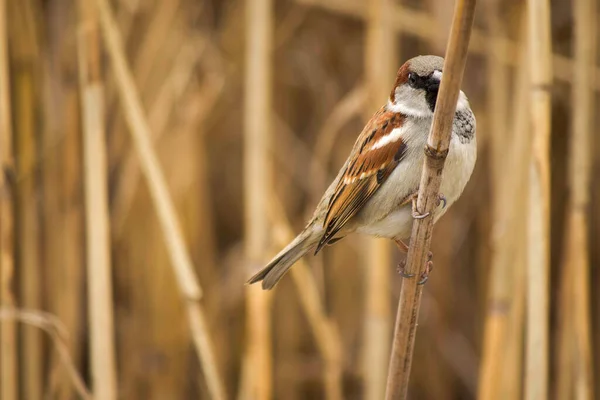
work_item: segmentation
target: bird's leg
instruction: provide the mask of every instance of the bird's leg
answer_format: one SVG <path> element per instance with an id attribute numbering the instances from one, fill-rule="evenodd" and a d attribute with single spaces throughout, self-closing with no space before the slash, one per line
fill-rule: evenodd
<path id="1" fill-rule="evenodd" d="M 409 248 L 408 249 L 408 245 L 403 242 L 404 241 L 398 239 L 394 239 L 394 241 L 396 244 L 399 250 L 403 253 L 407 253 Z"/>
<path id="2" fill-rule="evenodd" d="M 420 213 L 417 208 L 417 202 L 418 194 L 414 194 L 412 198 L 412 214 L 413 218 L 417 219 L 421 219 L 425 218 L 430 215 L 430 212 L 423 214 Z M 438 196 L 438 200 L 437 205 L 438 207 L 441 203 L 442 204 L 442 208 L 445 208 L 447 204 L 447 200 L 441 192 Z"/>
<path id="3" fill-rule="evenodd" d="M 422 285 L 426 283 L 428 279 L 430 273 L 433 269 L 433 260 L 432 262 L 433 256 L 433 254 L 430 250 L 428 253 L 425 270 L 421 276 L 421 280 L 416 284 L 421 285 Z"/>
<path id="4" fill-rule="evenodd" d="M 409 278 L 414 277 L 414 274 L 407 274 L 405 271 L 406 260 L 404 260 L 399 263 L 397 267 L 397 271 L 402 277 Z M 408 245 L 406 245 L 403 241 L 398 239 L 394 239 L 394 241 L 401 252 L 406 254 L 408 251 Z"/>

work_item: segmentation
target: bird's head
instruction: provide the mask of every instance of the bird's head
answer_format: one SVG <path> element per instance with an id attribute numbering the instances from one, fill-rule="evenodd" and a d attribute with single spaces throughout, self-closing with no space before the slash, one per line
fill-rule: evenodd
<path id="1" fill-rule="evenodd" d="M 415 57 L 405 62 L 403 66 L 398 70 L 397 78 L 390 96 L 388 108 L 404 114 L 416 117 L 425 117 L 433 115 L 434 110 L 441 79 L 444 59 L 438 56 L 427 55 Z"/>

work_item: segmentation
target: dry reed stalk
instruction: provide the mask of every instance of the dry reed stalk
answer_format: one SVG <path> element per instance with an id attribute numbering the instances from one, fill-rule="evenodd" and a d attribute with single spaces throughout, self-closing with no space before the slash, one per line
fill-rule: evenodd
<path id="1" fill-rule="evenodd" d="M 169 254 L 180 292 L 184 299 L 194 346 L 201 364 L 211 397 L 218 400 L 225 398 L 226 394 L 218 369 L 211 340 L 205 322 L 204 310 L 200 301 L 202 292 L 185 245 L 183 235 L 164 176 L 150 141 L 151 133 L 132 75 L 126 60 L 123 44 L 110 6 L 106 0 L 94 0 L 99 14 L 102 31 L 114 72 L 117 86 L 130 132 L 140 160 L 140 165 L 145 176 Z"/>
<path id="2" fill-rule="evenodd" d="M 469 42 L 473 22 L 476 0 L 456 0 L 453 21 L 448 42 L 444 67 L 444 78 L 442 81 L 427 145 L 425 151 L 426 155 L 420 185 L 417 206 L 424 213 L 432 212 L 437 204 L 442 171 L 448 151 L 456 105 L 466 61 Z M 405 399 L 407 395 L 418 316 L 423 286 L 418 284 L 419 277 L 424 273 L 427 267 L 427 254 L 430 248 L 433 225 L 433 217 L 414 220 L 410 244 L 405 267 L 407 274 L 413 274 L 415 278 L 403 280 L 399 301 L 386 392 L 386 399 Z"/>
<path id="3" fill-rule="evenodd" d="M 550 90 L 552 83 L 551 56 L 550 6 L 548 0 L 528 0 L 529 42 L 529 61 L 532 140 L 532 150 L 529 171 L 528 235 L 527 300 L 526 345 L 525 394 L 526 400 L 546 399 L 548 390 L 549 312 L 550 202 L 550 130 L 551 96 Z"/>
<path id="4" fill-rule="evenodd" d="M 14 112 L 15 157 L 17 178 L 15 203 L 16 219 L 16 247 L 19 290 L 19 305 L 30 308 L 40 308 L 42 303 L 41 292 L 41 273 L 39 237 L 40 229 L 40 216 L 37 198 L 38 191 L 37 159 L 38 155 L 37 124 L 38 94 L 36 88 L 38 83 L 39 47 L 35 22 L 36 3 L 26 0 L 18 5 L 13 3 L 11 25 L 12 39 L 11 46 L 14 65 L 14 77 L 12 83 L 14 90 L 13 108 Z M 25 398 L 38 399 L 42 398 L 43 373 L 40 361 L 43 357 L 42 335 L 37 329 L 27 326 L 21 330 L 23 352 L 21 356 L 22 394 Z"/>
<path id="5" fill-rule="evenodd" d="M 93 398 L 90 392 L 86 386 L 71 357 L 66 342 L 67 333 L 63 325 L 54 315 L 39 311 L 0 307 L 0 321 L 17 321 L 40 329 L 46 332 L 50 337 L 53 343 L 63 367 L 65 368 L 78 395 L 85 400 L 92 400 Z"/>
<path id="6" fill-rule="evenodd" d="M 291 271 L 292 278 L 297 289 L 298 298 L 310 325 L 319 351 L 324 359 L 325 391 L 325 398 L 329 400 L 341 400 L 343 396 L 342 377 L 343 367 L 342 342 L 336 325 L 327 315 L 319 291 L 317 283 L 306 262 L 300 259 Z M 290 222 L 286 218 L 283 206 L 279 200 L 275 199 L 270 202 L 270 211 L 273 224 L 274 239 L 280 247 L 287 245 L 294 237 Z"/>
<path id="7" fill-rule="evenodd" d="M 197 63 L 202 54 L 198 39 L 184 45 L 175 61 L 172 69 L 162 84 L 156 99 L 149 108 L 149 123 L 154 135 L 152 139 L 155 143 L 164 135 L 178 99 L 182 97 L 185 91 L 189 86 L 197 67 Z M 116 195 L 113 201 L 113 230 L 118 238 L 121 234 L 125 220 L 134 202 L 135 195 L 138 190 L 141 175 L 134 149 L 131 149 L 125 156 L 122 171 L 115 191 Z M 199 89 L 200 97 L 205 98 L 204 107 L 200 119 L 204 118 L 211 107 L 219 97 L 223 87 L 223 81 L 222 76 L 217 76 L 206 84 L 206 88 Z"/>
<path id="8" fill-rule="evenodd" d="M 143 104 L 147 105 L 153 103 L 149 98 L 152 91 L 157 87 L 163 86 L 167 80 L 161 74 L 160 79 L 150 80 L 153 71 L 158 67 L 172 64 L 172 57 L 165 54 L 165 44 L 180 43 L 182 39 L 173 40 L 171 35 L 177 32 L 176 16 L 180 4 L 180 0 L 165 1 L 161 0 L 154 2 L 148 2 L 145 18 L 142 19 L 147 26 L 136 42 L 136 50 L 133 54 L 130 64 L 136 86 L 140 94 Z M 113 105 L 109 111 L 113 116 L 109 130 L 119 136 L 124 136 L 126 129 L 126 122 L 123 117 L 123 113 L 115 96 L 118 96 L 118 91 L 107 92 L 107 105 Z M 116 25 L 122 28 L 120 32 L 123 43 L 127 44 L 128 35 L 134 35 L 135 40 L 139 34 L 139 29 L 130 29 L 137 25 L 125 17 L 124 25 Z M 169 45 L 173 51 L 178 51 L 179 45 Z M 123 10 L 119 16 L 123 17 L 127 15 Z M 149 118 L 153 113 L 148 112 Z M 120 10 L 127 7 L 119 7 Z M 133 149 L 129 148 L 130 154 Z M 149 106 L 147 110 L 152 111 Z"/>
<path id="9" fill-rule="evenodd" d="M 132 64 L 132 68 L 136 81 L 138 87 L 146 89 L 149 85 L 149 79 L 151 75 L 152 69 L 156 64 L 155 60 L 158 54 L 162 54 L 160 50 L 163 45 L 168 44 L 169 33 L 173 31 L 173 27 L 177 24 L 176 16 L 181 4 L 181 0 L 172 0 L 170 1 L 160 1 L 156 2 L 155 8 L 149 18 L 148 27 L 144 36 L 144 40 L 138 48 L 135 60 Z"/>
<path id="10" fill-rule="evenodd" d="M 104 98 L 100 59 L 100 41 L 97 14 L 93 4 L 87 0 L 79 0 L 78 54 L 79 74 L 83 120 L 84 183 L 86 219 L 87 276 L 90 342 L 90 359 L 93 390 L 96 398 L 103 399 L 116 399 L 117 393 L 113 304 L 112 273 L 111 269 L 109 216 L 108 207 L 108 189 L 104 118 Z"/>
<path id="11" fill-rule="evenodd" d="M 46 301 L 45 309 L 55 314 L 65 325 L 73 339 L 67 343 L 71 357 L 77 364 L 81 363 L 86 340 L 83 330 L 86 325 L 82 304 L 72 300 L 84 298 L 85 257 L 82 176 L 82 145 L 81 141 L 79 87 L 77 80 L 72 78 L 77 76 L 77 40 L 64 40 L 65 37 L 76 38 L 77 28 L 77 9 L 72 1 L 50 2 L 44 9 L 45 38 L 42 53 L 41 102 L 43 113 L 40 144 L 41 150 L 37 162 L 41 170 L 42 217 L 43 224 L 42 241 L 43 266 L 45 271 L 49 271 L 45 279 L 46 289 L 44 293 Z M 68 375 L 57 352 L 51 352 L 49 356 L 46 378 L 45 395 L 58 400 L 72 399 L 75 394 L 71 379 Z"/>
<path id="12" fill-rule="evenodd" d="M 528 158 L 527 133 L 518 132 L 514 127 L 508 128 L 509 83 L 507 66 L 498 61 L 505 49 L 497 39 L 506 35 L 506 28 L 500 19 L 500 1 L 495 0 L 487 11 L 492 37 L 488 62 L 488 99 L 491 141 L 494 223 L 492 233 L 491 266 L 484 333 L 483 352 L 477 397 L 481 399 L 504 399 L 513 386 L 514 378 L 510 372 L 515 370 L 512 353 L 506 350 L 509 344 L 523 338 L 519 331 L 513 331 L 512 328 L 519 303 L 522 297 L 514 294 L 517 284 L 517 272 L 513 267 L 517 262 L 514 251 L 507 250 L 519 246 L 514 233 L 525 228 L 514 225 L 520 220 L 513 217 L 519 210 L 516 203 L 521 199 L 514 194 L 523 185 L 525 173 L 523 160 Z M 519 69 L 515 92 L 527 95 L 521 88 L 526 87 L 528 74 L 526 69 Z M 514 102 L 520 108 L 513 108 L 513 115 L 523 118 L 525 106 L 522 95 Z M 515 166 L 516 174 L 506 174 L 506 164 Z M 506 142 L 512 148 L 506 153 Z M 521 60 L 527 60 L 522 54 Z"/>
<path id="13" fill-rule="evenodd" d="M 517 143 L 506 136 L 513 137 L 507 129 L 508 111 L 508 67 L 497 60 L 497 54 L 501 54 L 504 49 L 499 44 L 497 38 L 505 35 L 503 23 L 500 19 L 499 0 L 494 0 L 486 11 L 492 36 L 489 48 L 488 67 L 488 107 L 491 156 L 493 220 L 491 239 L 491 262 L 490 266 L 484 339 L 478 398 L 491 400 L 501 398 L 501 385 L 505 382 L 498 377 L 506 368 L 506 355 L 504 342 L 508 340 L 507 332 L 510 315 L 512 294 L 512 271 L 506 263 L 509 252 L 506 243 L 512 236 L 506 227 L 512 215 L 506 212 L 506 200 L 512 197 L 514 192 L 507 190 L 513 181 L 514 176 L 505 173 L 506 154 L 505 143 Z M 508 154 L 515 156 L 514 150 Z"/>
<path id="14" fill-rule="evenodd" d="M 432 37 L 432 27 L 437 25 L 435 19 L 425 12 L 419 11 L 412 8 L 396 4 L 390 14 L 393 21 L 393 25 L 397 31 L 407 33 L 429 41 Z M 356 0 L 296 0 L 298 3 L 322 8 L 361 19 L 366 19 L 367 14 L 367 2 Z M 572 60 L 556 53 L 551 60 L 552 69 L 554 78 L 566 82 L 572 82 L 572 71 L 574 66 Z M 489 44 L 493 39 L 481 29 L 473 28 L 470 53 L 484 55 L 489 53 Z M 507 49 L 502 53 L 506 55 L 498 61 L 513 67 L 519 67 L 518 58 L 518 43 L 508 38 L 498 38 L 499 44 Z M 594 87 L 596 91 L 600 91 L 600 67 L 595 67 L 595 73 L 596 79 L 589 84 Z"/>
<path id="15" fill-rule="evenodd" d="M 266 253 L 269 248 L 269 238 L 268 197 L 273 194 L 270 149 L 271 140 L 272 80 L 273 12 L 273 2 L 269 0 L 246 0 L 246 39 L 245 43 L 246 59 L 244 82 L 245 89 L 244 106 L 244 169 L 243 180 L 244 184 L 245 228 L 244 236 L 245 254 L 252 272 L 265 261 Z M 260 286 L 248 286 L 246 290 L 247 296 L 247 343 L 244 368 L 251 368 L 243 372 L 251 384 L 247 389 L 247 395 L 260 400 L 266 400 L 272 398 L 272 364 L 270 323 L 271 317 L 270 300 L 272 296 L 261 290 Z"/>
<path id="16" fill-rule="evenodd" d="M 586 0 L 576 0 L 574 4 L 575 29 L 574 34 L 574 63 L 572 94 L 573 99 L 569 173 L 570 195 L 567 213 L 567 226 L 563 252 L 561 286 L 558 364 L 557 365 L 557 399 L 563 400 L 572 399 L 584 400 L 593 398 L 593 388 L 590 329 L 591 323 L 590 292 L 589 288 L 590 278 L 589 224 L 590 190 L 592 158 L 591 148 L 595 106 L 594 105 L 595 95 L 588 82 L 594 79 L 594 70 L 597 52 L 596 41 L 596 1 Z"/>
<path id="17" fill-rule="evenodd" d="M 514 117 L 512 127 L 514 142 L 514 147 L 511 153 L 514 158 L 510 162 L 514 167 L 515 174 L 518 178 L 512 181 L 509 191 L 513 195 L 508 201 L 507 214 L 512 216 L 505 232 L 509 237 L 502 248 L 511 250 L 503 252 L 503 265 L 512 270 L 512 295 L 507 334 L 505 362 L 505 367 L 501 374 L 500 398 L 515 399 L 522 397 L 523 348 L 524 334 L 525 296 L 525 278 L 527 251 L 526 246 L 526 212 L 528 197 L 528 171 L 531 148 L 530 132 L 529 91 L 529 71 L 525 68 L 520 68 L 514 86 L 514 100 L 511 113 Z M 520 32 L 521 51 L 520 59 L 524 65 L 528 57 L 527 16 L 523 8 Z"/>
<path id="18" fill-rule="evenodd" d="M 12 127 L 10 91 L 7 14 L 6 0 L 0 0 L 0 169 L 0 306 L 5 307 L 15 307 L 15 298 L 12 288 L 14 284 L 14 253 L 13 188 L 9 178 L 12 173 L 14 177 L 14 165 L 12 148 Z M 16 400 L 18 395 L 17 333 L 15 321 L 3 319 L 0 323 L 0 398 L 7 400 Z"/>
<path id="19" fill-rule="evenodd" d="M 368 247 L 366 265 L 366 305 L 364 326 L 363 359 L 362 371 L 365 384 L 363 393 L 365 399 L 379 400 L 384 398 L 390 347 L 391 329 L 392 324 L 391 319 L 390 284 L 391 242 L 387 240 L 370 238 L 365 241 Z M 389 17 L 392 2 L 388 0 L 369 0 L 369 12 L 366 29 L 365 67 L 368 92 L 368 111 L 375 112 L 388 97 L 390 83 L 394 73 L 393 64 L 395 60 L 396 47 L 395 32 L 391 24 Z"/>

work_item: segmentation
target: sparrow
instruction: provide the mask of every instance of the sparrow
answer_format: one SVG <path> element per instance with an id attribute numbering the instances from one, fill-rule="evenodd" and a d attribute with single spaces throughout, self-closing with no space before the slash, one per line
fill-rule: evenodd
<path id="1" fill-rule="evenodd" d="M 299 235 L 278 254 L 261 270 L 249 279 L 247 285 L 262 281 L 262 289 L 272 289 L 297 260 L 315 248 L 315 255 L 326 245 L 330 245 L 351 233 L 357 233 L 394 240 L 403 251 L 407 251 L 407 245 L 402 241 L 410 237 L 413 219 L 427 217 L 416 210 L 416 200 L 425 156 L 424 151 L 432 123 L 438 92 L 443 74 L 443 57 L 429 55 L 415 57 L 404 63 L 398 71 L 395 82 L 387 103 L 372 116 L 358 137 L 345 163 L 319 202 L 311 219 Z M 477 153 L 475 117 L 465 94 L 460 90 L 454 117 L 450 145 L 443 172 L 440 190 L 440 201 L 432 215 L 435 223 L 460 196 L 469 180 L 475 165 Z"/>

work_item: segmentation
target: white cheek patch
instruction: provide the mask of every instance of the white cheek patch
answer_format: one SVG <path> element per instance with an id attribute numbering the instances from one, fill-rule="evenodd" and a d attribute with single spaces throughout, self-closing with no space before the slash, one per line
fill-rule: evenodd
<path id="1" fill-rule="evenodd" d="M 401 138 L 404 134 L 407 129 L 404 127 L 400 127 L 402 128 L 396 128 L 392 130 L 389 134 L 381 138 L 376 142 L 374 144 L 371 149 L 374 150 L 374 149 L 378 149 L 387 145 L 388 144 L 395 142 Z"/>
<path id="2" fill-rule="evenodd" d="M 442 72 L 437 70 L 435 70 L 432 75 L 432 77 L 438 80 L 439 81 L 441 81 L 442 77 Z"/>
<path id="3" fill-rule="evenodd" d="M 427 105 L 422 106 L 420 105 L 415 107 L 415 102 L 408 101 L 404 104 L 401 100 L 393 104 L 390 100 L 387 107 L 388 110 L 396 113 L 400 113 L 406 116 L 410 116 L 418 118 L 423 118 L 433 115 Z"/>
<path id="4" fill-rule="evenodd" d="M 470 105 L 468 100 L 462 89 L 459 93 L 459 95 L 457 105 L 457 110 L 461 111 L 470 109 Z"/>

